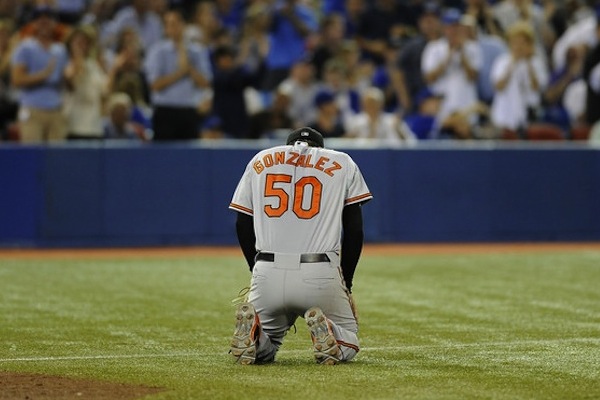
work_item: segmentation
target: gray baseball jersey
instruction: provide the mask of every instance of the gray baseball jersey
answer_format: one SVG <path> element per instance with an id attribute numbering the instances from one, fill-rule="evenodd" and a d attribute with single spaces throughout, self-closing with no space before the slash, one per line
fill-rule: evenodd
<path id="1" fill-rule="evenodd" d="M 318 305 L 329 319 L 344 361 L 352 359 L 359 350 L 358 328 L 341 272 L 339 252 L 341 247 L 342 215 L 344 206 L 369 200 L 372 196 L 357 166 L 348 154 L 337 151 L 311 146 L 299 141 L 292 145 L 278 146 L 258 152 L 249 163 L 237 187 L 230 205 L 233 210 L 253 216 L 257 251 L 274 254 L 273 262 L 257 261 L 253 267 L 249 300 L 256 308 L 261 324 L 261 335 L 268 335 L 268 341 L 263 338 L 258 341 L 257 360 L 273 358 L 286 334 L 297 318 L 312 306 Z M 307 264 L 300 262 L 300 255 L 305 253 L 326 253 L 330 261 Z"/>
<path id="2" fill-rule="evenodd" d="M 350 156 L 345 153 L 333 150 L 309 146 L 302 141 L 294 144 L 275 147 L 261 151 L 250 161 L 236 189 L 229 208 L 253 216 L 256 236 L 256 248 L 260 251 L 290 253 L 320 253 L 340 250 L 342 223 L 341 218 L 343 206 L 370 200 L 372 196 L 359 169 Z"/>

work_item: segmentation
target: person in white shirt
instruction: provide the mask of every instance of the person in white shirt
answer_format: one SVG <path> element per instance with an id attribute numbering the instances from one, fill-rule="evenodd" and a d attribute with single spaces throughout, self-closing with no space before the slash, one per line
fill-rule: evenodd
<path id="1" fill-rule="evenodd" d="M 280 83 L 279 87 L 294 94 L 291 98 L 289 109 L 289 113 L 294 122 L 294 126 L 299 128 L 308 124 L 316 118 L 317 110 L 313 101 L 317 93 L 322 87 L 315 77 L 315 69 L 308 59 L 302 59 L 294 64 L 290 72 L 289 77 Z"/>
<path id="2" fill-rule="evenodd" d="M 407 144 L 414 144 L 418 141 L 415 135 L 408 126 L 397 114 L 384 111 L 384 95 L 382 90 L 376 87 L 372 87 L 364 91 L 361 98 L 362 102 L 362 111 L 348 120 L 349 122 L 346 127 L 347 136 L 352 138 L 371 139 L 377 139 L 387 144 L 394 145 L 406 143 Z"/>
<path id="3" fill-rule="evenodd" d="M 598 37 L 596 31 L 598 24 L 596 15 L 594 14 L 577 22 L 566 30 L 558 39 L 552 49 L 552 66 L 553 70 L 558 71 L 564 68 L 567 62 L 567 55 L 570 49 L 574 48 L 584 52 L 596 46 L 598 42 Z"/>
<path id="4" fill-rule="evenodd" d="M 541 102 L 541 94 L 549 79 L 548 69 L 544 60 L 534 52 L 534 36 L 532 28 L 526 22 L 518 22 L 511 27 L 507 33 L 510 52 L 500 56 L 496 59 L 492 67 L 491 76 L 496 92 L 491 107 L 491 122 L 500 129 L 515 131 L 525 128 L 528 124 L 528 111 L 539 107 Z"/>
<path id="5" fill-rule="evenodd" d="M 67 40 L 67 46 L 70 59 L 65 71 L 69 89 L 66 95 L 64 110 L 67 119 L 68 129 L 68 139 L 101 139 L 103 131 L 103 124 L 102 120 L 103 102 L 108 94 L 108 78 L 95 54 L 96 46 L 96 32 L 92 27 L 88 26 L 74 28 Z"/>
<path id="6" fill-rule="evenodd" d="M 438 126 L 449 116 L 457 112 L 474 107 L 478 102 L 477 81 L 482 62 L 482 56 L 480 46 L 474 41 L 468 39 L 467 32 L 460 23 L 462 16 L 460 11 L 451 8 L 445 11 L 441 18 L 444 25 L 444 37 L 428 43 L 424 50 L 422 57 L 422 71 L 426 82 L 434 95 L 442 97 L 442 102 L 436 120 Z M 470 123 L 474 124 L 477 118 L 472 118 Z"/>

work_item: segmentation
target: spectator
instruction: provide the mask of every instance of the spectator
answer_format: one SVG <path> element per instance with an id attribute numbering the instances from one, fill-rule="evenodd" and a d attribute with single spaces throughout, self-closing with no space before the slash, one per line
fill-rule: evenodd
<path id="1" fill-rule="evenodd" d="M 600 23 L 596 23 L 596 28 L 595 35 L 598 44 L 593 48 L 586 57 L 583 74 L 585 79 L 587 88 L 586 101 L 586 121 L 589 126 L 593 126 L 600 121 Z M 600 21 L 600 8 L 598 8 L 596 12 L 598 21 Z"/>
<path id="2" fill-rule="evenodd" d="M 208 50 L 195 43 L 187 43 L 183 35 L 185 26 L 183 17 L 179 11 L 171 10 L 165 16 L 165 28 L 167 38 L 159 42 L 150 49 L 146 58 L 145 68 L 152 91 L 152 102 L 154 109 L 152 124 L 154 132 L 154 139 L 159 141 L 198 138 L 200 126 L 197 110 L 197 106 L 207 94 L 206 89 L 210 88 L 212 77 L 212 72 Z"/>
<path id="3" fill-rule="evenodd" d="M 150 115 L 151 115 L 150 100 L 150 89 L 144 72 L 142 68 L 142 55 L 141 44 L 137 34 L 133 29 L 126 28 L 121 33 L 116 47 L 117 54 L 110 64 L 108 75 L 108 93 L 122 92 L 126 93 L 132 101 L 133 119 L 142 124 L 149 129 L 151 128 Z"/>
<path id="4" fill-rule="evenodd" d="M 68 139 L 100 139 L 102 135 L 102 113 L 103 101 L 107 94 L 107 78 L 97 58 L 96 33 L 90 25 L 73 29 L 67 41 L 67 48 L 70 59 L 65 71 L 65 76 L 68 83 L 68 90 L 65 101 L 65 114 L 67 119 Z"/>
<path id="5" fill-rule="evenodd" d="M 573 118 L 571 117 L 564 101 L 567 89 L 573 88 L 573 84 L 579 81 L 582 82 L 582 76 L 584 63 L 586 55 L 581 47 L 575 47 L 570 49 L 567 55 L 567 62 L 565 68 L 551 73 L 548 85 L 543 94 L 544 120 L 553 124 L 560 125 L 563 130 L 570 130 L 571 123 L 578 119 L 576 115 L 581 113 L 576 111 Z"/>
<path id="6" fill-rule="evenodd" d="M 215 3 L 207 1 L 202 1 L 197 4 L 195 10 L 193 18 L 193 22 L 186 27 L 185 36 L 188 41 L 192 41 L 210 49 L 214 48 L 213 44 L 218 32 L 223 28 L 221 22 L 218 18 Z"/>
<path id="7" fill-rule="evenodd" d="M 112 23 L 112 17 L 114 16 L 119 0 L 92 0 L 81 19 L 80 25 L 91 25 L 95 26 L 98 33 L 99 43 L 103 50 L 108 50 L 105 46 L 105 38 L 109 37 L 110 24 Z M 119 34 L 115 37 L 118 38 Z"/>
<path id="8" fill-rule="evenodd" d="M 442 19 L 444 26 L 444 38 L 429 42 L 424 49 L 422 61 L 422 67 L 424 78 L 434 95 L 442 97 L 442 102 L 436 120 L 436 126 L 441 127 L 446 118 L 458 112 L 475 109 L 478 103 L 477 80 L 482 63 L 482 57 L 481 50 L 478 44 L 468 38 L 467 32 L 460 23 L 462 15 L 457 9 L 449 9 L 444 12 Z M 470 114 L 469 122 L 473 126 L 477 121 L 476 116 Z M 447 133 L 452 135 L 452 131 Z"/>
<path id="9" fill-rule="evenodd" d="M 275 135 L 279 131 L 289 131 L 293 126 L 293 121 L 289 114 L 290 99 L 294 93 L 289 92 L 290 87 L 282 86 L 275 91 L 272 102 L 269 107 L 251 116 L 250 121 L 251 130 L 250 138 L 256 139 Z"/>
<path id="10" fill-rule="evenodd" d="M 324 17 L 321 22 L 319 40 L 317 45 L 312 54 L 311 61 L 315 68 L 315 76 L 317 80 L 323 80 L 323 68 L 327 61 L 337 56 L 344 41 L 344 30 L 345 26 L 343 17 L 339 14 L 331 14 Z"/>
<path id="11" fill-rule="evenodd" d="M 294 64 L 289 77 L 280 84 L 281 87 L 285 87 L 284 92 L 294 93 L 290 101 L 289 110 L 289 114 L 294 122 L 294 127 L 298 128 L 306 125 L 315 118 L 316 112 L 314 101 L 315 96 L 320 87 L 320 83 L 316 82 L 314 68 L 309 60 L 300 60 Z"/>
<path id="12" fill-rule="evenodd" d="M 307 125 L 321 133 L 326 138 L 337 137 L 341 137 L 345 135 L 345 130 L 342 122 L 340 118 L 340 114 L 336 104 L 334 94 L 326 90 L 322 90 L 317 93 L 314 100 L 317 113 L 315 120 Z"/>
<path id="13" fill-rule="evenodd" d="M 585 135 L 585 131 L 589 128 L 586 119 L 587 83 L 581 76 L 580 78 L 574 81 L 567 86 L 562 97 L 562 102 L 561 106 L 566 110 L 569 120 L 569 129 L 572 134 L 575 128 Z"/>
<path id="14" fill-rule="evenodd" d="M 416 25 L 416 19 L 411 9 L 398 2 L 391 0 L 375 0 L 372 6 L 368 8 L 361 17 L 357 33 L 357 41 L 364 57 L 372 61 L 377 65 L 381 65 L 386 63 L 388 47 L 398 47 L 401 41 L 406 37 L 410 30 L 408 27 Z"/>
<path id="15" fill-rule="evenodd" d="M 270 32 L 271 44 L 267 58 L 267 73 L 262 86 L 262 90 L 272 91 L 288 76 L 292 67 L 307 55 L 307 49 L 306 44 L 309 37 L 317 32 L 318 27 L 316 13 L 300 0 L 285 0 L 275 6 L 272 12 L 272 19 Z"/>
<path id="16" fill-rule="evenodd" d="M 535 48 L 541 57 L 546 57 L 552 46 L 555 40 L 555 35 L 546 19 L 543 7 L 531 0 L 504 0 L 493 5 L 493 12 L 503 31 L 507 32 L 514 23 L 522 21 L 533 27 Z"/>
<path id="17" fill-rule="evenodd" d="M 520 22 L 513 25 L 507 33 L 510 52 L 497 58 L 492 68 L 491 77 L 497 91 L 491 107 L 491 119 L 493 124 L 500 129 L 518 132 L 526 128 L 531 120 L 535 119 L 534 112 L 540 105 L 542 92 L 548 80 L 548 74 L 547 67 L 544 61 L 534 50 L 535 40 L 532 28 L 525 22 Z"/>
<path id="18" fill-rule="evenodd" d="M 558 38 L 552 49 L 552 70 L 559 71 L 565 67 L 568 50 L 576 47 L 580 48 L 580 51 L 586 52 L 591 48 L 595 47 L 598 42 L 598 38 L 596 34 L 598 23 L 596 15 L 592 15 L 577 22 L 568 28 L 562 36 Z"/>
<path id="19" fill-rule="evenodd" d="M 405 81 L 402 76 L 402 71 L 396 68 L 395 62 L 397 57 L 395 53 L 390 47 L 387 52 L 387 62 L 376 67 L 372 76 L 371 85 L 380 88 L 384 94 L 384 107 L 387 112 L 397 112 L 401 115 L 406 113 L 406 109 L 409 105 L 408 93 Z"/>
<path id="20" fill-rule="evenodd" d="M 107 104 L 107 117 L 104 122 L 103 133 L 103 137 L 106 139 L 140 139 L 145 140 L 144 129 L 141 125 L 131 120 L 131 110 L 132 102 L 128 95 L 124 93 L 114 93 L 110 95 Z"/>
<path id="21" fill-rule="evenodd" d="M 545 0 L 543 2 L 546 13 L 551 15 L 548 18 L 549 22 L 557 37 L 562 36 L 568 28 L 583 20 L 594 16 L 594 11 L 593 6 L 594 0 L 568 0 L 562 3 L 562 4 L 555 1 Z"/>
<path id="22" fill-rule="evenodd" d="M 242 0 L 216 0 L 214 1 L 216 8 L 217 16 L 221 22 L 222 26 L 232 33 L 233 36 L 237 38 L 239 35 L 238 28 L 242 25 L 242 21 L 244 16 L 244 5 Z"/>
<path id="23" fill-rule="evenodd" d="M 362 111 L 352 119 L 346 128 L 347 136 L 353 138 L 364 138 L 381 140 L 384 144 L 395 145 L 404 143 L 409 144 L 415 144 L 417 139 L 406 123 L 394 113 L 388 113 L 384 111 L 384 94 L 380 89 L 373 87 L 364 92 L 362 96 Z"/>
<path id="24" fill-rule="evenodd" d="M 64 70 L 68 61 L 67 53 L 64 44 L 53 41 L 56 23 L 54 9 L 47 7 L 37 7 L 33 15 L 34 19 L 34 36 L 25 39 L 18 45 L 13 54 L 12 60 L 11 77 L 12 85 L 20 91 L 19 107 L 19 115 L 21 142 L 28 143 L 61 140 L 66 137 L 66 123 L 62 112 L 63 98 Z"/>
<path id="25" fill-rule="evenodd" d="M 347 81 L 350 87 L 360 93 L 371 87 L 375 67 L 373 62 L 369 60 L 361 58 L 361 53 L 356 41 L 348 40 L 343 43 L 339 58 L 344 64 L 347 72 Z"/>
<path id="26" fill-rule="evenodd" d="M 225 138 L 226 134 L 223 129 L 221 121 L 219 117 L 214 115 L 205 119 L 202 125 L 200 137 L 204 140 L 216 140 Z"/>
<path id="27" fill-rule="evenodd" d="M 419 140 L 432 139 L 438 132 L 434 130 L 435 118 L 439 111 L 440 105 L 442 100 L 439 96 L 435 96 L 432 92 L 426 89 L 420 92 L 418 96 L 413 101 L 415 105 L 413 113 L 403 116 L 404 120 Z"/>
<path id="28" fill-rule="evenodd" d="M 221 122 L 220 127 L 227 137 L 242 139 L 248 138 L 250 134 L 249 129 L 249 118 L 245 95 L 245 89 L 248 87 L 257 87 L 264 71 L 264 63 L 260 64 L 258 69 L 254 71 L 250 70 L 243 65 L 236 62 L 236 55 L 233 48 L 224 46 L 216 49 L 213 54 L 214 74 L 212 86 L 213 88 L 213 113 L 218 117 Z"/>
<path id="29" fill-rule="evenodd" d="M 424 49 L 429 42 L 438 40 L 441 36 L 440 9 L 436 2 L 429 1 L 423 6 L 418 18 L 418 33 L 406 42 L 400 51 L 397 61 L 397 79 L 403 80 L 407 91 L 408 97 L 403 106 L 408 113 L 417 111 L 418 105 L 416 101 L 427 89 L 427 85 L 423 78 L 421 62 Z"/>
<path id="30" fill-rule="evenodd" d="M 239 42 L 238 62 L 245 64 L 250 69 L 255 70 L 259 68 L 264 62 L 269 50 L 269 36 L 268 32 L 269 28 L 270 20 L 269 12 L 267 6 L 261 3 L 255 3 L 247 9 L 244 20 L 242 32 Z"/>
<path id="31" fill-rule="evenodd" d="M 17 96 L 10 86 L 10 71 L 11 55 L 17 43 L 18 38 L 14 33 L 14 25 L 11 20 L 5 19 L 0 19 L 0 140 L 8 139 L 8 128 L 11 123 L 16 118 L 18 107 Z"/>
<path id="32" fill-rule="evenodd" d="M 474 20 L 478 35 L 489 35 L 501 37 L 503 34 L 503 30 L 498 21 L 494 15 L 493 10 L 488 0 L 465 0 L 465 15 L 471 16 Z"/>
<path id="33" fill-rule="evenodd" d="M 35 0 L 21 6 L 21 13 L 25 20 L 18 22 L 20 36 L 23 38 L 35 36 L 37 27 L 36 23 L 36 19 L 39 9 L 48 9 L 52 10 L 54 21 L 53 28 L 51 36 L 53 41 L 60 42 L 64 42 L 69 33 L 70 26 L 59 21 L 58 22 L 56 9 L 53 1 L 43 0 Z"/>
<path id="34" fill-rule="evenodd" d="M 108 26 L 104 43 L 110 47 L 112 47 L 120 33 L 126 28 L 130 28 L 137 32 L 143 44 L 143 49 L 147 49 L 161 39 L 163 35 L 163 28 L 160 17 L 149 9 L 149 2 L 146 0 L 132 0 L 130 6 L 127 6 L 118 11 Z"/>
<path id="35" fill-rule="evenodd" d="M 323 89 L 332 94 L 336 105 L 336 108 L 340 115 L 341 119 L 344 124 L 352 117 L 360 111 L 360 94 L 349 82 L 348 77 L 349 73 L 347 65 L 341 59 L 331 59 L 325 64 L 324 69 Z"/>
<path id="36" fill-rule="evenodd" d="M 437 127 L 431 132 L 431 138 L 444 139 L 496 139 L 499 135 L 496 128 L 489 123 L 489 107 L 484 103 L 478 101 L 467 107 L 464 107 L 454 110 L 441 121 L 436 121 Z"/>
<path id="37" fill-rule="evenodd" d="M 358 29 L 362 16 L 367 9 L 367 5 L 365 0 L 345 0 L 343 13 L 345 22 L 345 26 L 344 30 L 345 34 L 345 39 L 350 40 L 356 40 Z"/>
<path id="38" fill-rule="evenodd" d="M 491 104 L 495 91 L 494 87 L 490 80 L 490 72 L 494 61 L 499 55 L 504 54 L 508 51 L 505 41 L 499 37 L 482 33 L 477 28 L 475 20 L 471 15 L 465 14 L 461 19 L 461 24 L 466 31 L 468 39 L 474 41 L 479 45 L 481 53 L 482 61 L 477 80 L 477 87 L 479 99 L 487 104 Z"/>
<path id="39" fill-rule="evenodd" d="M 261 86 L 266 70 L 265 60 L 269 50 L 269 37 L 270 15 L 268 6 L 261 2 L 257 2 L 247 8 L 242 29 L 242 35 L 239 41 L 238 64 L 244 64 L 246 69 L 256 72 L 260 70 L 260 82 L 256 85 L 246 87 L 245 92 L 247 111 L 249 115 L 256 113 L 264 109 L 269 100 L 270 92 L 261 92 Z"/>

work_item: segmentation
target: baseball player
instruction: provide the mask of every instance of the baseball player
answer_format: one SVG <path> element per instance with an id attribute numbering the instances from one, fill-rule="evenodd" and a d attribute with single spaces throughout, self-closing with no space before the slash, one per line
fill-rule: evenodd
<path id="1" fill-rule="evenodd" d="M 325 149 L 322 134 L 306 126 L 289 134 L 286 145 L 273 147 L 259 152 L 250 161 L 236 189 L 229 207 L 237 212 L 236 230 L 241 248 L 252 273 L 248 301 L 237 305 L 235 327 L 230 352 L 239 364 L 272 363 L 285 335 L 299 317 L 304 317 L 311 335 L 315 359 L 320 364 L 334 364 L 352 359 L 359 352 L 358 324 L 351 292 L 353 277 L 363 245 L 363 229 L 361 205 L 370 200 L 372 196 L 359 169 L 350 156 L 342 152 Z"/>

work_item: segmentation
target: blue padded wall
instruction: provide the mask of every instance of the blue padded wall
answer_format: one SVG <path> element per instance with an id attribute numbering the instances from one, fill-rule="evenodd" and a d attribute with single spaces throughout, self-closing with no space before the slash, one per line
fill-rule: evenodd
<path id="1" fill-rule="evenodd" d="M 121 145 L 27 147 L 9 146 L 0 147 L 0 246 L 129 246 L 235 244 L 235 213 L 227 209 L 235 187 L 248 161 L 259 148 L 175 145 Z M 470 148 L 362 149 L 351 148 L 345 149 L 357 162 L 374 196 L 374 200 L 364 207 L 365 233 L 369 242 L 600 241 L 600 150 L 584 147 L 478 147 Z"/>

